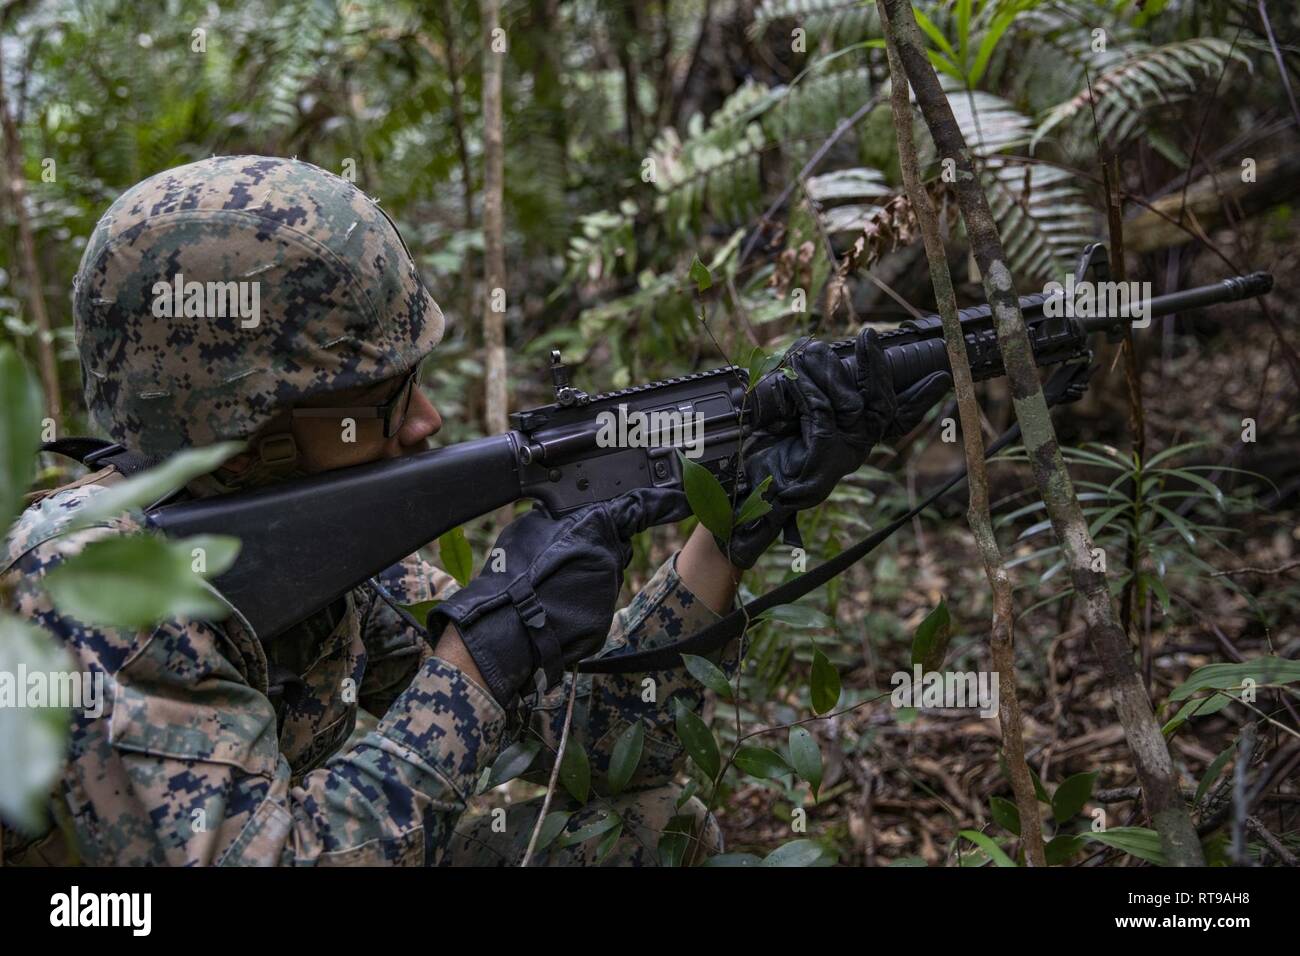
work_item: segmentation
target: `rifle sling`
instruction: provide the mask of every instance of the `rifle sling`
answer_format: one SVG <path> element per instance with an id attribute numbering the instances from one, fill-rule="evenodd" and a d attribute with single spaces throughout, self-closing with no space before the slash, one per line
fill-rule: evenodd
<path id="1" fill-rule="evenodd" d="M 885 526 L 827 561 L 751 601 L 690 637 L 666 646 L 619 656 L 589 659 L 579 662 L 576 668 L 579 673 L 604 674 L 624 674 L 668 669 L 680 666 L 682 654 L 704 655 L 720 649 L 742 634 L 756 617 L 772 608 L 793 603 L 855 564 L 967 477 L 967 468 L 963 465 L 923 501 Z M 1043 388 L 1049 406 L 1078 399 L 1086 385 L 1089 366 L 1085 363 L 1078 366 L 1062 366 Z M 986 461 L 1020 436 L 1020 426 L 1016 422 L 986 450 Z"/>

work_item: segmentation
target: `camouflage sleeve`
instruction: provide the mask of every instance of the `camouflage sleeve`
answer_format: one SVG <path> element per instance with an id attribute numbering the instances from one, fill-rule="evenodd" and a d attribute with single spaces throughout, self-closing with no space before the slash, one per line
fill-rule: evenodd
<path id="1" fill-rule="evenodd" d="M 234 649 L 226 629 L 199 622 L 171 621 L 151 630 L 88 627 L 56 612 L 39 581 L 65 557 L 106 531 L 95 529 L 45 542 L 24 555 L 8 576 L 23 614 L 58 637 L 74 656 L 77 668 L 103 679 L 101 706 L 74 712 L 68 765 L 53 794 L 56 817 L 71 820 L 83 862 L 98 865 L 205 865 L 429 864 L 437 861 L 481 769 L 494 758 L 504 733 L 505 717 L 490 697 L 456 670 L 431 657 L 425 659 L 374 730 L 319 768 L 296 778 L 278 745 L 275 711 L 265 692 L 266 664 Z"/>
<path id="2" fill-rule="evenodd" d="M 422 626 L 418 628 L 393 607 L 416 605 L 445 596 L 456 588 L 453 578 L 414 553 L 375 577 L 373 584 L 364 584 L 361 590 L 366 593 L 367 606 L 362 608 L 360 621 L 361 637 L 366 649 L 366 668 L 358 696 L 361 707 L 372 714 L 384 714 L 414 677 L 422 661 L 432 654 Z"/>
<path id="3" fill-rule="evenodd" d="M 640 721 L 645 729 L 643 752 L 634 775 L 626 787 L 630 790 L 667 784 L 680 767 L 684 752 L 675 735 L 675 699 L 698 711 L 704 699 L 705 688 L 682 667 L 622 675 L 580 675 L 570 738 L 580 741 L 588 754 L 594 784 L 602 789 L 615 742 L 633 722 Z M 598 657 L 613 657 L 674 643 L 698 631 L 720 617 L 685 587 L 676 571 L 676 553 L 662 564 L 646 585 L 615 616 L 609 636 Z M 560 738 L 572 675 L 544 696 L 533 710 L 529 729 L 543 740 L 543 753 L 553 757 Z M 737 665 L 739 641 L 710 656 L 730 675 Z"/>

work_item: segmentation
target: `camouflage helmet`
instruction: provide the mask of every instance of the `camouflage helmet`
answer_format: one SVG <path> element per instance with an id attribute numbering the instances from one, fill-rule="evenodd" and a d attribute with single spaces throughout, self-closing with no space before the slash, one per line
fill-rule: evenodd
<path id="1" fill-rule="evenodd" d="M 102 217 L 87 245 L 74 284 L 75 331 L 87 404 L 95 423 L 127 448 L 154 456 L 252 434 L 282 410 L 313 395 L 377 383 L 411 370 L 439 341 L 445 328 L 442 312 L 421 281 L 409 252 L 388 215 L 350 182 L 306 162 L 258 156 L 213 157 L 152 176 L 122 194 Z"/>

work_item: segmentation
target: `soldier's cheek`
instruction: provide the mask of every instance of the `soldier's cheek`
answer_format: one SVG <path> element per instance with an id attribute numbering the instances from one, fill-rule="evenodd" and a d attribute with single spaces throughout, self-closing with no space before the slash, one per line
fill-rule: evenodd
<path id="1" fill-rule="evenodd" d="M 382 423 L 376 420 L 359 420 L 345 418 L 335 422 L 328 420 L 298 420 L 295 424 L 295 439 L 303 467 L 310 472 L 320 472 L 359 464 L 385 457 L 387 443 L 383 436 Z"/>

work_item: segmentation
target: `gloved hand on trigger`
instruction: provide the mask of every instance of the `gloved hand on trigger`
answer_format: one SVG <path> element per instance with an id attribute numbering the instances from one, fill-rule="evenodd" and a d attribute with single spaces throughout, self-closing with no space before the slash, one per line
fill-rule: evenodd
<path id="1" fill-rule="evenodd" d="M 448 623 L 454 624 L 494 698 L 505 707 L 544 678 L 543 690 L 559 683 L 565 667 L 599 650 L 608 635 L 631 550 L 631 536 L 653 525 L 679 520 L 691 513 L 683 491 L 642 488 L 609 502 L 590 505 L 556 519 L 539 509 L 518 518 L 504 529 L 494 547 L 504 553 L 487 565 L 475 579 L 431 610 L 426 626 L 435 649 Z"/>
<path id="2" fill-rule="evenodd" d="M 952 386 L 948 372 L 934 373 L 896 397 L 876 332 L 864 328 L 855 345 L 856 377 L 827 343 L 802 338 L 788 349 L 786 364 L 796 376 L 780 390 L 783 406 L 780 425 L 771 430 L 754 432 L 745 451 L 743 468 L 751 489 L 770 476 L 773 480 L 765 495 L 773 509 L 751 523 L 735 528 L 727 550 L 732 564 L 749 569 L 798 513 L 823 502 L 841 479 L 861 466 L 873 446 L 885 437 L 895 437 L 915 428 L 929 408 Z"/>

